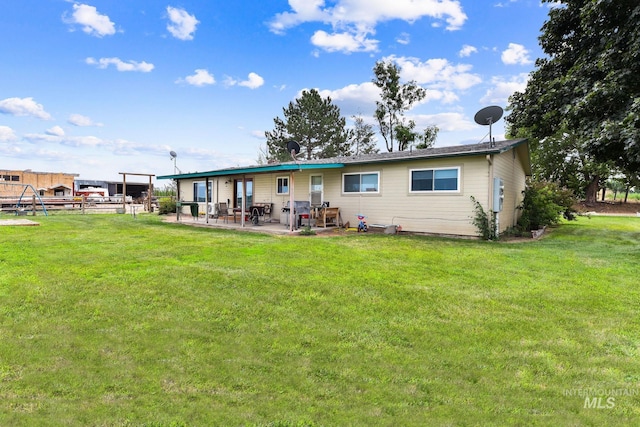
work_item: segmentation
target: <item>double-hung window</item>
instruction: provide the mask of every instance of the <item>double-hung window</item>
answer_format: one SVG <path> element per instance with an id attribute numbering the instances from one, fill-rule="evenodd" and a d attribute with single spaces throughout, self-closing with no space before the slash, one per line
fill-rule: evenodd
<path id="1" fill-rule="evenodd" d="M 428 169 L 416 169 L 410 171 L 410 192 L 414 193 L 431 192 L 458 192 L 460 188 L 459 186 L 460 174 L 460 168 L 454 168 Z"/>
<path id="2" fill-rule="evenodd" d="M 277 177 L 276 180 L 276 193 L 279 195 L 289 194 L 289 178 L 287 177 Z"/>
<path id="3" fill-rule="evenodd" d="M 343 174 L 343 193 L 379 193 L 379 172 L 367 172 L 365 173 L 353 173 Z"/>

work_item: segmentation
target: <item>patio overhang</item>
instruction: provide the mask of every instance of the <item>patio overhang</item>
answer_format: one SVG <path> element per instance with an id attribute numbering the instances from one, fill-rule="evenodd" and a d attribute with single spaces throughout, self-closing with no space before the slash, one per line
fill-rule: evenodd
<path id="1" fill-rule="evenodd" d="M 180 174 L 157 176 L 157 179 L 190 179 L 195 178 L 218 177 L 247 174 L 255 174 L 279 172 L 292 172 L 305 170 L 334 169 L 342 168 L 346 165 L 342 163 L 308 163 L 294 164 L 289 163 L 282 164 L 259 166 L 239 168 L 234 168 L 192 173 Z"/>

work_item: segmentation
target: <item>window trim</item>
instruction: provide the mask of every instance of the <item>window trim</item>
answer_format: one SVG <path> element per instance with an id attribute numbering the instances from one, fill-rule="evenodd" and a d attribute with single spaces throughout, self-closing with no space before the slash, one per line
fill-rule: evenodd
<path id="1" fill-rule="evenodd" d="M 276 189 L 276 195 L 288 195 L 290 192 L 290 177 L 288 176 L 276 176 L 275 181 L 277 182 L 275 183 Z M 278 181 L 282 179 L 286 179 L 287 181 L 287 191 L 285 192 L 279 192 L 279 188 Z"/>
<path id="2" fill-rule="evenodd" d="M 373 194 L 377 195 L 380 194 L 380 182 L 381 184 L 380 175 L 381 175 L 380 171 L 363 171 L 361 172 L 346 172 L 342 173 L 342 177 L 341 192 L 344 195 L 362 195 L 367 194 L 371 195 Z M 359 175 L 360 179 L 359 186 L 362 187 L 362 175 L 376 175 L 377 178 L 376 183 L 376 191 L 345 191 L 345 175 Z"/>
<path id="3" fill-rule="evenodd" d="M 451 166 L 449 167 L 418 168 L 410 169 L 409 172 L 409 194 L 457 194 L 461 193 L 461 166 Z M 433 178 L 435 185 L 435 172 L 439 170 L 456 170 L 457 174 L 456 179 L 456 190 L 436 190 L 434 184 L 434 189 L 430 190 L 412 190 L 413 176 L 414 172 L 434 171 Z"/>

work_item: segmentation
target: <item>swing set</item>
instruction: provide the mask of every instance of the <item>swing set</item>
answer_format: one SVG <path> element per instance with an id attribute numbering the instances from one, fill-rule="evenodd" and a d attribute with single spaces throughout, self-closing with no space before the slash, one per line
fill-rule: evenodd
<path id="1" fill-rule="evenodd" d="M 6 193 L 8 194 L 7 187 L 21 187 L 22 191 L 17 199 L 12 195 L 18 193 L 11 190 L 11 195 L 8 196 L 12 206 L 15 201 L 15 210 L 17 216 L 20 211 L 22 206 L 27 206 L 27 204 L 22 202 L 24 197 L 25 197 L 25 193 L 30 189 L 33 193 L 33 201 L 32 203 L 34 215 L 36 206 L 35 199 L 37 198 L 46 217 L 48 214 L 46 208 L 39 194 L 31 184 L 22 184 L 8 183 L 0 181 L 0 185 L 2 189 L 0 192 L 1 200 L 2 200 L 8 197 L 3 195 Z M 4 201 L 1 202 L 1 204 L 5 204 Z"/>

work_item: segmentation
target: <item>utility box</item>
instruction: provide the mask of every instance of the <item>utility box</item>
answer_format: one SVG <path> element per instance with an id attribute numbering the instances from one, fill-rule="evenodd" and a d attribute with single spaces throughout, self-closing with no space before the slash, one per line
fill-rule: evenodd
<path id="1" fill-rule="evenodd" d="M 504 192 L 504 183 L 501 178 L 495 177 L 493 185 L 493 212 L 500 212 L 503 210 Z"/>

